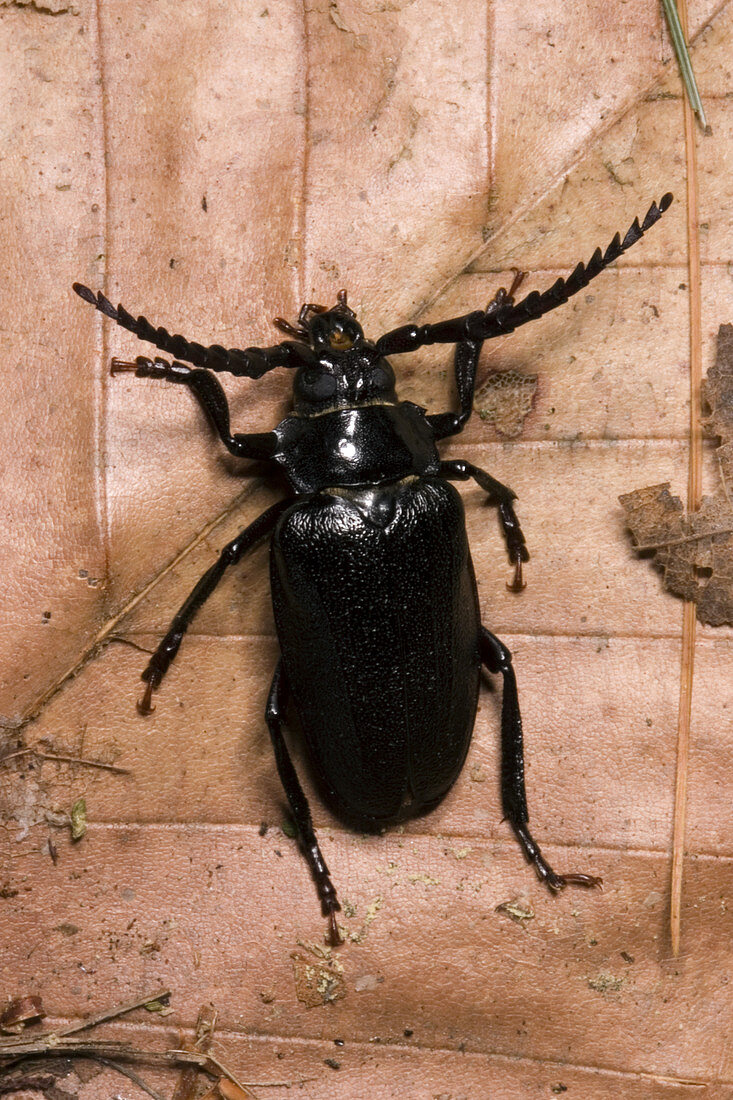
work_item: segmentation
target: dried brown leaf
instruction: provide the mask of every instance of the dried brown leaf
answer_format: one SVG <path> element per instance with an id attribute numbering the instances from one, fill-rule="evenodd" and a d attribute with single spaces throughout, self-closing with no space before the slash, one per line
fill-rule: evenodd
<path id="1" fill-rule="evenodd" d="M 703 387 L 703 396 L 711 411 L 704 422 L 708 432 L 722 440 L 716 452 L 720 463 L 721 489 L 712 496 L 704 496 L 697 512 L 685 513 L 680 497 L 672 496 L 668 482 L 639 489 L 619 497 L 636 549 L 649 555 L 664 574 L 664 583 L 669 591 L 697 604 L 697 616 L 700 621 L 714 626 L 733 623 L 733 508 L 730 497 L 731 475 L 733 471 L 733 325 L 721 325 L 718 334 L 716 362 L 709 372 Z"/>
<path id="2" fill-rule="evenodd" d="M 325 1082 L 312 1095 L 332 1094 L 339 1076 L 322 1064 L 325 1017 L 295 1000 L 289 944 L 322 931 L 307 871 L 277 834 L 257 836 L 259 821 L 279 822 L 282 797 L 262 716 L 277 654 L 268 602 L 265 548 L 227 576 L 188 636 L 154 717 L 143 723 L 133 709 L 145 656 L 121 645 L 94 650 L 99 632 L 154 650 L 177 608 L 226 543 L 272 501 L 263 489 L 249 495 L 184 391 L 107 375 L 109 357 L 145 351 L 67 290 L 78 279 L 196 340 L 269 344 L 275 337 L 266 319 L 347 287 L 369 334 L 409 320 L 439 320 L 478 308 L 519 265 L 542 291 L 667 188 L 683 193 L 678 77 L 651 89 L 666 54 L 658 5 L 416 3 L 338 0 L 337 27 L 330 4 L 180 5 L 123 4 L 84 3 L 81 20 L 8 7 L 2 22 L 13 102 L 3 121 L 14 155 L 3 160 L 4 256 L 11 309 L 3 330 L 5 462 L 3 710 L 11 733 L 30 708 L 43 711 L 26 742 L 41 749 L 88 722 L 83 756 L 100 760 L 111 743 L 134 774 L 124 784 L 100 768 L 83 772 L 84 792 L 99 824 L 92 851 L 59 833 L 59 867 L 35 854 L 47 810 L 73 803 L 80 777 L 44 763 L 3 799 L 27 841 L 8 833 L 4 876 L 20 893 L 4 902 L 6 966 L 20 989 L 39 981 L 56 1018 L 77 1019 L 92 986 L 110 1002 L 182 973 L 181 1027 L 191 1026 L 205 985 L 220 998 L 235 1065 L 278 1051 L 312 1059 Z M 626 471 L 650 455 L 677 455 L 688 381 L 678 367 L 687 344 L 682 203 L 636 253 L 585 297 L 485 348 L 484 363 L 541 373 L 543 383 L 521 447 L 496 446 L 477 416 L 444 453 L 478 462 L 518 491 L 534 564 L 526 597 L 505 594 L 495 519 L 468 489 L 471 540 L 487 623 L 514 647 L 534 770 L 531 811 L 548 844 L 600 846 L 615 888 L 575 918 L 570 897 L 542 901 L 526 937 L 490 908 L 528 884 L 498 806 L 495 752 L 498 698 L 483 692 L 472 756 L 452 801 L 405 832 L 364 841 L 334 827 L 324 847 L 336 882 L 363 911 L 371 897 L 390 898 L 363 943 L 347 945 L 356 968 L 350 995 L 327 1008 L 329 1032 L 356 1044 L 389 1039 L 373 1065 L 344 1064 L 344 1093 L 413 1095 L 417 1078 L 426 1095 L 461 1095 L 541 1093 L 561 1062 L 571 1094 L 647 1100 L 670 1091 L 637 1071 L 720 1074 L 725 1042 L 713 1018 L 726 1008 L 727 937 L 713 890 L 727 866 L 706 855 L 730 852 L 730 814 L 712 782 L 694 785 L 695 836 L 707 858 L 694 866 L 684 972 L 670 972 L 656 912 L 645 911 L 633 941 L 644 984 L 614 1003 L 584 983 L 628 943 L 630 900 L 663 890 L 663 849 L 668 837 L 669 739 L 638 731 L 667 722 L 676 671 L 666 659 L 664 682 L 638 674 L 669 654 L 665 614 L 637 624 L 626 606 L 628 567 L 607 501 L 630 486 L 675 479 L 667 467 L 632 481 Z M 727 98 L 733 4 L 694 58 L 717 132 L 706 148 L 702 210 L 709 301 L 729 288 L 731 104 Z M 291 380 L 277 372 L 255 384 L 226 378 L 237 431 L 265 431 L 283 414 Z M 436 412 L 453 406 L 450 348 L 399 362 L 400 393 Z M 457 863 L 430 834 L 473 837 L 491 824 L 491 843 Z M 164 913 L 177 927 L 170 950 L 139 954 Z M 597 919 L 603 946 L 588 949 L 573 924 Z M 62 936 L 53 926 L 84 909 L 79 936 Z M 81 660 L 80 674 L 45 705 L 54 684 Z M 526 1029 L 517 996 L 529 985 L 533 996 Z M 603 631 L 612 643 L 596 655 L 587 637 Z M 318 799 L 311 801 L 317 827 L 333 825 Z M 408 881 L 415 870 L 428 870 L 443 886 Z M 95 976 L 79 978 L 78 960 L 95 958 Z M 615 1081 L 583 1065 L 629 1070 Z M 398 1037 L 415 1026 L 414 1052 Z M 700 7 L 696 25 L 721 5 Z M 468 1038 L 471 1058 L 454 1049 Z"/>

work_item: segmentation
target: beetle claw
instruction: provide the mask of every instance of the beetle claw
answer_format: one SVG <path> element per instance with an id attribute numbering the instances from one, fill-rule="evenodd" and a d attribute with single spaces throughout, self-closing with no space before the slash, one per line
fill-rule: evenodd
<path id="1" fill-rule="evenodd" d="M 603 893 L 603 879 L 599 877 L 578 873 L 571 873 L 559 876 L 562 880 L 562 886 L 575 885 L 591 888 L 597 888 Z"/>
<path id="2" fill-rule="evenodd" d="M 137 704 L 138 713 L 144 716 L 148 716 L 154 712 L 155 708 L 152 704 L 152 694 L 155 686 L 152 679 L 147 682 L 143 697 Z"/>
<path id="3" fill-rule="evenodd" d="M 506 583 L 506 587 L 511 591 L 516 592 L 520 592 L 526 587 L 526 583 L 523 579 L 522 567 L 523 563 L 521 557 L 518 557 L 515 563 L 515 572 L 512 581 Z"/>
<path id="4" fill-rule="evenodd" d="M 511 304 L 513 302 L 514 298 L 525 278 L 526 278 L 527 272 L 518 269 L 514 269 L 514 275 L 513 280 L 507 296 Z"/>
<path id="5" fill-rule="evenodd" d="M 587 888 L 597 888 L 603 893 L 603 879 L 599 877 L 578 873 L 557 874 L 553 871 L 543 879 L 553 892 L 557 893 L 563 890 L 568 886 L 579 886 Z"/>
<path id="6" fill-rule="evenodd" d="M 111 361 L 110 372 L 113 376 L 119 373 L 136 371 L 138 367 L 137 361 L 133 362 L 122 360 L 113 356 Z"/>
<path id="7" fill-rule="evenodd" d="M 342 945 L 344 941 L 337 923 L 335 910 L 330 910 L 328 917 L 328 922 L 327 941 L 331 947 L 336 947 Z"/>

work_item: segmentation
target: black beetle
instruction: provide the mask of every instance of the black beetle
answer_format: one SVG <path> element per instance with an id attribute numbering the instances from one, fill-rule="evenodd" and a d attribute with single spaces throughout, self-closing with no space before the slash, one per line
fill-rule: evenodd
<path id="1" fill-rule="evenodd" d="M 501 795 L 504 813 L 540 879 L 555 891 L 567 885 L 597 886 L 601 879 L 582 874 L 556 874 L 528 830 L 521 717 L 510 651 L 482 625 L 461 497 L 449 481 L 473 478 L 497 506 L 509 556 L 515 567 L 513 589 L 522 588 L 522 565 L 529 557 L 513 504 L 516 494 L 468 461 L 440 461 L 435 442 L 461 431 L 471 414 L 477 364 L 483 341 L 504 334 L 562 304 L 643 236 L 673 201 L 668 193 L 621 237 L 543 293 L 534 292 L 515 304 L 519 275 L 509 291 L 499 290 L 487 309 L 432 325 L 406 325 L 368 342 L 342 290 L 333 309 L 306 303 L 294 325 L 278 317 L 274 323 L 292 338 L 270 348 L 228 349 L 197 344 L 157 327 L 77 283 L 75 292 L 124 328 L 185 363 L 139 357 L 132 364 L 114 360 L 112 369 L 184 384 L 197 398 L 227 449 L 236 456 L 267 461 L 282 468 L 295 494 L 271 507 L 228 544 L 185 601 L 143 673 L 147 686 L 139 709 L 146 713 L 195 613 L 212 592 L 226 570 L 265 535 L 271 534 L 271 578 L 274 613 L 282 655 L 275 672 L 265 712 L 277 765 L 334 944 L 341 941 L 335 915 L 340 906 L 313 829 L 309 808 L 281 732 L 288 697 L 295 701 L 316 778 L 327 802 L 349 824 L 370 832 L 432 809 L 446 795 L 462 769 L 474 726 L 481 666 L 503 675 Z M 212 370 L 256 379 L 275 367 L 295 368 L 293 415 L 265 434 L 231 434 L 228 401 Z M 461 411 L 430 414 L 414 403 L 398 401 L 389 356 L 434 343 L 456 343 L 454 370 Z"/>

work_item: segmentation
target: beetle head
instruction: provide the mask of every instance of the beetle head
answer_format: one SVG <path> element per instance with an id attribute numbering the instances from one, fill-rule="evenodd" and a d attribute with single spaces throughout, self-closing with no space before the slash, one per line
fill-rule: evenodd
<path id="1" fill-rule="evenodd" d="M 343 289 L 337 293 L 337 304 L 331 308 L 313 303 L 307 303 L 302 306 L 296 323 L 292 324 L 280 317 L 274 318 L 274 324 L 281 330 L 301 341 L 309 344 L 317 352 L 344 352 L 363 343 L 364 335 L 353 310 L 347 305 L 347 291 Z"/>
<path id="2" fill-rule="evenodd" d="M 293 393 L 296 411 L 305 415 L 315 415 L 335 408 L 380 402 L 395 403 L 394 374 L 390 365 L 367 340 L 353 310 L 348 306 L 346 289 L 337 294 L 337 304 L 331 308 L 311 303 L 302 305 L 296 325 L 276 317 L 274 324 L 283 331 L 309 346 L 313 354 L 307 358 L 295 376 Z"/>

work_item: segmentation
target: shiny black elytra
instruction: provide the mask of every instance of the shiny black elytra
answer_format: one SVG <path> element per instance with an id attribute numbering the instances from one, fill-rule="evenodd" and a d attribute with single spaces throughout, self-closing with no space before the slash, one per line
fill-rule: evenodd
<path id="1" fill-rule="evenodd" d="M 289 697 L 295 702 L 317 781 L 329 806 L 349 824 L 370 832 L 429 810 L 441 801 L 461 773 L 475 721 L 481 665 L 503 676 L 501 793 L 504 813 L 541 881 L 555 892 L 567 885 L 598 886 L 602 880 L 585 874 L 556 874 L 529 832 L 524 776 L 522 728 L 515 677 L 508 648 L 482 625 L 461 497 L 449 481 L 473 478 L 496 506 L 515 575 L 511 588 L 522 589 L 522 565 L 529 557 L 513 504 L 515 493 L 466 460 L 440 461 L 435 442 L 460 432 L 471 415 L 477 364 L 483 341 L 504 334 L 562 304 L 643 236 L 673 201 L 668 193 L 621 237 L 543 293 L 534 292 L 515 304 L 520 275 L 507 293 L 501 288 L 486 309 L 433 325 L 407 325 L 382 335 L 374 344 L 366 339 L 342 290 L 333 309 L 306 303 L 295 326 L 277 317 L 275 324 L 293 338 L 270 348 L 228 349 L 197 344 L 158 328 L 77 283 L 76 293 L 123 327 L 185 363 L 138 357 L 132 364 L 113 360 L 113 370 L 185 384 L 198 400 L 226 448 L 238 457 L 267 461 L 283 470 L 295 494 L 271 507 L 228 544 L 185 601 L 143 673 L 147 686 L 139 709 L 146 713 L 192 619 L 227 570 L 265 535 L 271 535 L 271 579 L 273 606 L 281 653 L 265 710 L 277 765 L 334 944 L 341 942 L 335 914 L 341 908 L 314 832 L 310 812 L 281 730 Z M 231 434 L 228 401 L 212 370 L 256 379 L 275 367 L 295 368 L 293 414 L 265 434 Z M 433 343 L 455 343 L 455 376 L 461 410 L 434 414 L 396 397 L 393 370 L 386 357 Z"/>

